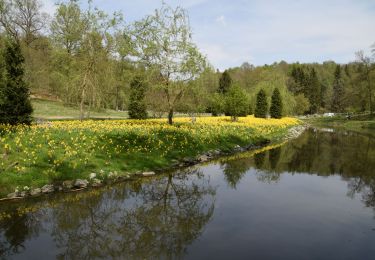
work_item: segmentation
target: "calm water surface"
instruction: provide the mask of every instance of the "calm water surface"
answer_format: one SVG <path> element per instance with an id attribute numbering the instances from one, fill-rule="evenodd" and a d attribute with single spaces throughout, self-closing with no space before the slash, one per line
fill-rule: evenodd
<path id="1" fill-rule="evenodd" d="M 174 259 L 178 258 L 197 259 L 375 259 L 375 139 L 368 136 L 351 133 L 309 130 L 297 139 L 265 152 L 241 154 L 208 164 L 144 180 L 130 182 L 87 192 L 54 195 L 21 202 L 0 204 L 0 259 L 150 259 Z"/>

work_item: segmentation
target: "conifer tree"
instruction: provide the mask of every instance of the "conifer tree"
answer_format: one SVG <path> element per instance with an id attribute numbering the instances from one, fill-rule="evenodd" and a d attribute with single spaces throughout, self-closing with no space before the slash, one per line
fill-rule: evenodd
<path id="1" fill-rule="evenodd" d="M 145 101 L 145 94 L 146 88 L 144 83 L 141 77 L 137 76 L 133 80 L 130 85 L 131 89 L 129 101 L 129 107 L 128 109 L 129 113 L 129 117 L 133 119 L 143 119 L 147 118 L 147 109 Z"/>
<path id="2" fill-rule="evenodd" d="M 275 88 L 273 92 L 273 94 L 271 100 L 270 114 L 271 118 L 275 118 L 280 119 L 282 116 L 282 112 L 283 106 L 281 97 L 280 92 L 278 88 Z"/>
<path id="3" fill-rule="evenodd" d="M 221 94 L 226 94 L 229 90 L 232 84 L 232 81 L 231 76 L 230 76 L 228 71 L 226 70 L 225 70 L 222 75 L 219 81 L 219 87 L 218 92 Z"/>
<path id="4" fill-rule="evenodd" d="M 333 93 L 332 102 L 331 106 L 332 112 L 343 112 L 344 110 L 344 104 L 343 100 L 344 96 L 344 85 L 342 80 L 341 71 L 340 65 L 337 65 L 336 68 L 334 76 L 333 89 Z"/>
<path id="5" fill-rule="evenodd" d="M 317 76 L 317 74 L 314 68 L 310 71 L 310 73 L 307 86 L 308 88 L 308 96 L 310 103 L 310 113 L 312 114 L 317 113 L 320 107 L 321 103 L 321 85 Z"/>
<path id="6" fill-rule="evenodd" d="M 21 124 L 31 124 L 31 115 L 33 111 L 29 97 L 29 89 L 23 78 L 24 74 L 23 63 L 24 65 L 24 58 L 22 54 L 19 42 L 15 40 L 8 40 L 3 54 L 4 60 L 4 72 L 2 81 L 0 87 L 0 124 L 8 124 L 12 125 Z"/>
<path id="7" fill-rule="evenodd" d="M 258 118 L 266 118 L 267 111 L 268 107 L 266 94 L 264 90 L 262 89 L 258 92 L 256 100 L 256 106 L 254 116 Z"/>

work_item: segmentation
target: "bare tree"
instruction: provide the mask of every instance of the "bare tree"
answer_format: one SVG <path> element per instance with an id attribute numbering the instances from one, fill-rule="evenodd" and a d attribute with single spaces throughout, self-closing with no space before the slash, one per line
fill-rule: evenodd
<path id="1" fill-rule="evenodd" d="M 48 19 L 48 14 L 41 12 L 42 5 L 39 0 L 0 0 L 0 23 L 4 30 L 11 36 L 18 40 L 22 38 L 28 47 L 35 40 L 45 27 L 45 24 Z"/>

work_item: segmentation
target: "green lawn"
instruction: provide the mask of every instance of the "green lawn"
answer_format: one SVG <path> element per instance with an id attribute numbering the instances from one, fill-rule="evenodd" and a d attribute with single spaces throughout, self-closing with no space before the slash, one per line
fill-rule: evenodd
<path id="1" fill-rule="evenodd" d="M 64 105 L 62 102 L 46 100 L 38 99 L 33 99 L 31 102 L 34 109 L 33 117 L 37 119 L 78 119 L 80 113 L 78 107 L 68 106 Z M 120 118 L 118 119 L 128 118 L 128 113 L 126 112 L 107 109 L 102 111 L 90 111 L 90 118 Z"/>

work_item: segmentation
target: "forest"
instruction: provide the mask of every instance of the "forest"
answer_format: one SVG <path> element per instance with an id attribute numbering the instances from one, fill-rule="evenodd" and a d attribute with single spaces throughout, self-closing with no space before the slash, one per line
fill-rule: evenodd
<path id="1" fill-rule="evenodd" d="M 57 3 L 56 12 L 52 17 L 42 11 L 41 0 L 1 0 L 0 5 L 0 19 L 1 31 L 0 46 L 3 53 L 6 48 L 6 42 L 12 39 L 19 43 L 24 61 L 24 80 L 30 92 L 32 99 L 44 99 L 62 102 L 66 106 L 72 106 L 80 109 L 81 119 L 90 116 L 90 111 L 98 111 L 102 109 L 128 110 L 131 118 L 161 117 L 168 114 L 170 123 L 175 112 L 191 114 L 203 113 L 248 115 L 256 112 L 256 97 L 262 89 L 265 94 L 265 105 L 270 107 L 272 94 L 276 88 L 280 92 L 282 104 L 282 115 L 300 115 L 330 112 L 341 113 L 374 111 L 375 73 L 374 56 L 366 55 L 363 50 L 353 54 L 353 61 L 347 64 L 338 64 L 333 61 L 328 61 L 321 63 L 289 63 L 282 61 L 257 67 L 248 62 L 221 72 L 213 67 L 194 42 L 187 11 L 180 7 L 174 8 L 164 3 L 153 13 L 136 22 L 129 23 L 123 18 L 127 15 L 119 12 L 109 14 L 95 7 L 91 0 L 84 4 L 77 0 L 61 1 Z M 4 55 L 0 55 L 1 75 L 5 77 L 5 60 Z M 374 55 L 375 47 L 368 46 Z"/>

